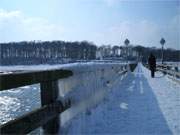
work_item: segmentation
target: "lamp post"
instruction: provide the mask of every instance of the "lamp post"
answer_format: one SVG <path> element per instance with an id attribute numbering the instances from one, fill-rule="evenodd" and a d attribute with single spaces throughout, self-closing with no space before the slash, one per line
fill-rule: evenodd
<path id="1" fill-rule="evenodd" d="M 127 38 L 124 42 L 124 43 L 126 46 L 126 60 L 128 63 L 128 46 L 130 42 Z"/>
<path id="2" fill-rule="evenodd" d="M 162 46 L 161 55 L 162 64 L 163 64 L 164 56 L 164 46 L 165 42 L 166 42 L 164 38 L 161 38 L 160 42 Z"/>

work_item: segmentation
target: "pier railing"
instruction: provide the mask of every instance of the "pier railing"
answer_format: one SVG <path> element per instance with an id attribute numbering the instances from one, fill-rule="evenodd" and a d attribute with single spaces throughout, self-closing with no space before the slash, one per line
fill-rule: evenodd
<path id="1" fill-rule="evenodd" d="M 178 65 L 174 65 L 162 64 L 157 64 L 156 67 L 156 71 L 161 71 L 162 73 L 170 75 L 174 77 L 180 78 L 180 67 L 179 69 Z M 146 64 L 145 63 L 145 67 L 149 68 L 150 67 Z"/>
<path id="2" fill-rule="evenodd" d="M 121 64 L 117 63 L 115 64 L 111 63 L 107 64 L 101 64 L 85 64 L 70 66 L 64 69 L 54 69 L 43 71 L 24 71 L 12 73 L 0 73 L 0 91 L 2 91 L 19 87 L 33 84 L 40 83 L 41 107 L 33 111 L 23 115 L 0 126 L 0 134 L 25 134 L 30 132 L 39 127 L 43 127 L 43 132 L 47 134 L 56 134 L 59 130 L 60 124 L 60 114 L 72 106 L 74 102 L 82 100 L 77 98 L 73 99 L 73 91 L 79 87 L 83 88 L 86 93 L 85 98 L 89 96 L 92 90 L 95 94 L 100 86 L 102 90 L 103 89 L 110 84 L 112 85 L 119 75 L 120 76 L 124 74 L 129 70 L 133 70 L 137 64 Z M 84 88 L 88 87 L 89 91 L 86 92 Z M 78 93 L 79 97 L 81 96 L 81 93 Z M 75 91 L 76 94 L 79 91 Z M 69 95 L 66 93 L 71 93 Z"/>
<path id="3" fill-rule="evenodd" d="M 29 85 L 37 83 L 40 83 L 41 91 L 41 103 L 42 107 L 20 117 L 14 120 L 12 120 L 0 126 L 0 133 L 3 134 L 25 134 L 41 126 L 44 126 L 44 131 L 48 133 L 55 133 L 58 128 L 59 124 L 58 120 L 59 118 L 59 113 L 63 111 L 63 107 L 61 102 L 57 100 L 58 98 L 58 79 L 61 79 L 66 78 L 73 75 L 72 71 L 66 70 L 49 70 L 45 71 L 25 72 L 14 73 L 8 74 L 1 74 L 0 77 L 0 90 L 6 90 L 19 87 L 22 86 Z"/>

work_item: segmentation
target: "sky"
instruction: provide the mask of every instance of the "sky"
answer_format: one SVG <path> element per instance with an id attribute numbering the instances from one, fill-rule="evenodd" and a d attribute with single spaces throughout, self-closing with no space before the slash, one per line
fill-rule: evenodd
<path id="1" fill-rule="evenodd" d="M 25 41 L 40 40 L 44 41 L 51 40 L 79 41 L 88 40 L 99 46 L 104 44 L 119 45 L 123 45 L 126 38 L 129 39 L 131 44 L 138 45 L 142 45 L 148 47 L 161 47 L 159 42 L 162 37 L 166 40 L 165 48 L 171 48 L 180 49 L 180 0 L 0 0 L 0 42 Z"/>

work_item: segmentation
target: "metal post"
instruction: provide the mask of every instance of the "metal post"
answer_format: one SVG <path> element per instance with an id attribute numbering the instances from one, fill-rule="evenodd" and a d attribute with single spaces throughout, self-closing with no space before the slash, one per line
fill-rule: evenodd
<path id="1" fill-rule="evenodd" d="M 45 82 L 41 83 L 40 88 L 41 86 L 41 104 L 42 106 L 56 102 L 58 97 L 59 92 L 58 87 L 58 81 L 48 81 L 50 82 Z M 58 115 L 57 117 L 51 120 L 44 125 L 43 126 L 43 130 L 44 134 L 57 134 L 59 130 L 60 124 L 60 118 Z"/>
<path id="2" fill-rule="evenodd" d="M 163 49 L 164 45 L 162 43 L 162 55 L 161 53 L 162 65 L 163 63 L 163 59 L 164 55 L 163 57 L 164 53 L 163 50 L 164 52 L 164 47 Z"/>
<path id="3" fill-rule="evenodd" d="M 126 63 L 128 63 L 128 45 L 126 45 Z"/>

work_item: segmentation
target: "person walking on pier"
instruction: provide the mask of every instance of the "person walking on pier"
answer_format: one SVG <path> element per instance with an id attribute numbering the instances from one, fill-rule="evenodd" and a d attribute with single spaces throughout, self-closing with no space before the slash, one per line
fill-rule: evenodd
<path id="1" fill-rule="evenodd" d="M 156 60 L 155 56 L 151 53 L 148 59 L 148 64 L 151 71 L 151 76 L 153 79 L 155 75 L 156 65 Z"/>

